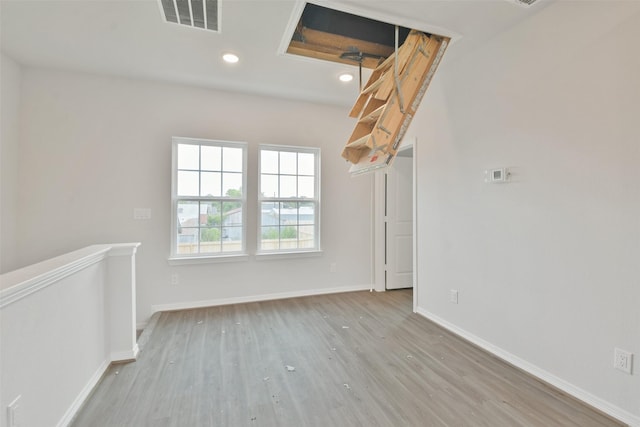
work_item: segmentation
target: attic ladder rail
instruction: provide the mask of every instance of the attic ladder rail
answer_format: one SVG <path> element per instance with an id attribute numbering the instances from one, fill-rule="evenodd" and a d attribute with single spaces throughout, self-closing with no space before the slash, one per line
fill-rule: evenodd
<path id="1" fill-rule="evenodd" d="M 342 157 L 352 163 L 349 172 L 353 175 L 363 174 L 390 165 L 396 154 L 403 137 L 429 85 L 447 47 L 450 39 L 445 37 L 425 34 L 416 30 L 412 30 L 401 47 L 374 70 L 351 110 L 350 116 L 359 119 L 342 152 Z"/>

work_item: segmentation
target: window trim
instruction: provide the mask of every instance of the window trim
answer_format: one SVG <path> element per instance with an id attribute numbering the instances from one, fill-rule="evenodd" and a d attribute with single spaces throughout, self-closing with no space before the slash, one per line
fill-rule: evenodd
<path id="1" fill-rule="evenodd" d="M 269 259 L 273 256 L 278 258 L 283 257 L 291 257 L 300 256 L 306 254 L 322 253 L 321 238 L 321 147 L 315 147 L 284 145 L 265 144 L 258 145 L 257 180 L 257 198 L 258 204 L 257 208 L 256 259 Z M 262 236 L 262 203 L 266 201 L 283 202 L 310 202 L 314 203 L 314 211 L 315 215 L 314 224 L 314 239 L 315 245 L 313 248 L 279 249 L 274 249 L 266 250 L 261 248 Z M 262 166 L 262 150 L 269 151 L 286 151 L 300 153 L 309 153 L 314 154 L 314 199 L 284 197 L 263 197 L 261 192 Z"/>
<path id="2" fill-rule="evenodd" d="M 248 159 L 248 144 L 244 142 L 182 137 L 172 137 L 171 196 L 171 243 L 169 260 L 170 264 L 179 264 L 183 261 L 193 263 L 222 260 L 229 261 L 246 259 L 247 255 L 247 191 Z M 177 254 L 177 225 L 178 221 L 177 212 L 177 204 L 181 201 L 224 201 L 227 200 L 242 201 L 242 246 L 240 251 L 212 253 Z M 179 144 L 238 148 L 242 148 L 242 198 L 227 199 L 223 197 L 191 196 L 178 196 L 177 191 L 178 159 L 177 150 Z"/>

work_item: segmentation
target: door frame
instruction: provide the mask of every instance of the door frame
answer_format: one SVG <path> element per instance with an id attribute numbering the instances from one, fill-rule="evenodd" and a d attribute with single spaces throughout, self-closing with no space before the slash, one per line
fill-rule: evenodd
<path id="1" fill-rule="evenodd" d="M 386 277 L 386 241 L 385 236 L 386 204 L 385 189 L 386 181 L 385 177 L 386 173 L 385 169 L 375 172 L 373 186 L 373 198 L 374 202 L 373 211 L 373 240 L 374 244 L 373 255 L 373 263 L 374 289 L 379 292 L 386 291 L 385 281 Z M 413 312 L 417 311 L 418 291 L 418 276 L 417 263 L 418 255 L 417 232 L 417 221 L 418 216 L 417 195 L 417 138 L 413 137 L 405 140 L 399 150 L 402 151 L 411 148 L 413 149 L 412 164 L 412 174 L 413 178 L 412 199 L 413 220 L 412 230 L 413 260 L 412 258 L 413 272 Z"/>

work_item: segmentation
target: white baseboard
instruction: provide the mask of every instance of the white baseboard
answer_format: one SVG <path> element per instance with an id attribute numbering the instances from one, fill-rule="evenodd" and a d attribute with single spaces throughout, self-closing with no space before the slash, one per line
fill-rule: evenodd
<path id="1" fill-rule="evenodd" d="M 152 305 L 152 313 L 163 311 L 168 311 L 208 307 L 244 303 L 265 301 L 290 298 L 319 295 L 349 292 L 368 290 L 372 289 L 372 285 L 357 285 L 355 286 L 328 288 L 312 290 L 298 291 L 277 293 L 248 296 L 197 301 L 183 302 L 167 304 Z"/>
<path id="2" fill-rule="evenodd" d="M 510 353 L 455 325 L 420 307 L 417 307 L 417 313 L 434 322 L 457 335 L 513 365 L 549 384 L 586 403 L 610 416 L 619 420 L 627 424 L 631 427 L 640 427 L 640 417 L 614 405 L 526 361 Z"/>
<path id="3" fill-rule="evenodd" d="M 138 322 L 136 325 L 136 330 L 141 330 L 145 329 L 148 323 L 148 321 L 143 321 L 145 322 Z"/>
<path id="4" fill-rule="evenodd" d="M 133 349 L 128 351 L 112 352 L 111 355 L 111 362 L 119 362 L 132 361 L 136 360 L 139 352 L 139 348 L 137 342 Z"/>
<path id="5" fill-rule="evenodd" d="M 94 373 L 73 402 L 71 406 L 67 410 L 60 421 L 57 423 L 57 427 L 64 427 L 68 426 L 82 405 L 88 397 L 94 388 L 98 383 L 111 363 L 106 359 Z"/>

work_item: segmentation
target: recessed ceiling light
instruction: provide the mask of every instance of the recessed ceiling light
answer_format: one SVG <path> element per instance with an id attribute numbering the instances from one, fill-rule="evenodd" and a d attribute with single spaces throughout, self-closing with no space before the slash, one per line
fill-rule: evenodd
<path id="1" fill-rule="evenodd" d="M 232 53 L 224 53 L 222 57 L 225 62 L 230 63 L 236 63 L 239 61 L 239 57 L 236 55 Z"/>
<path id="2" fill-rule="evenodd" d="M 348 73 L 344 73 L 340 75 L 339 76 L 339 80 L 343 82 L 349 82 L 353 80 L 353 75 Z"/>

